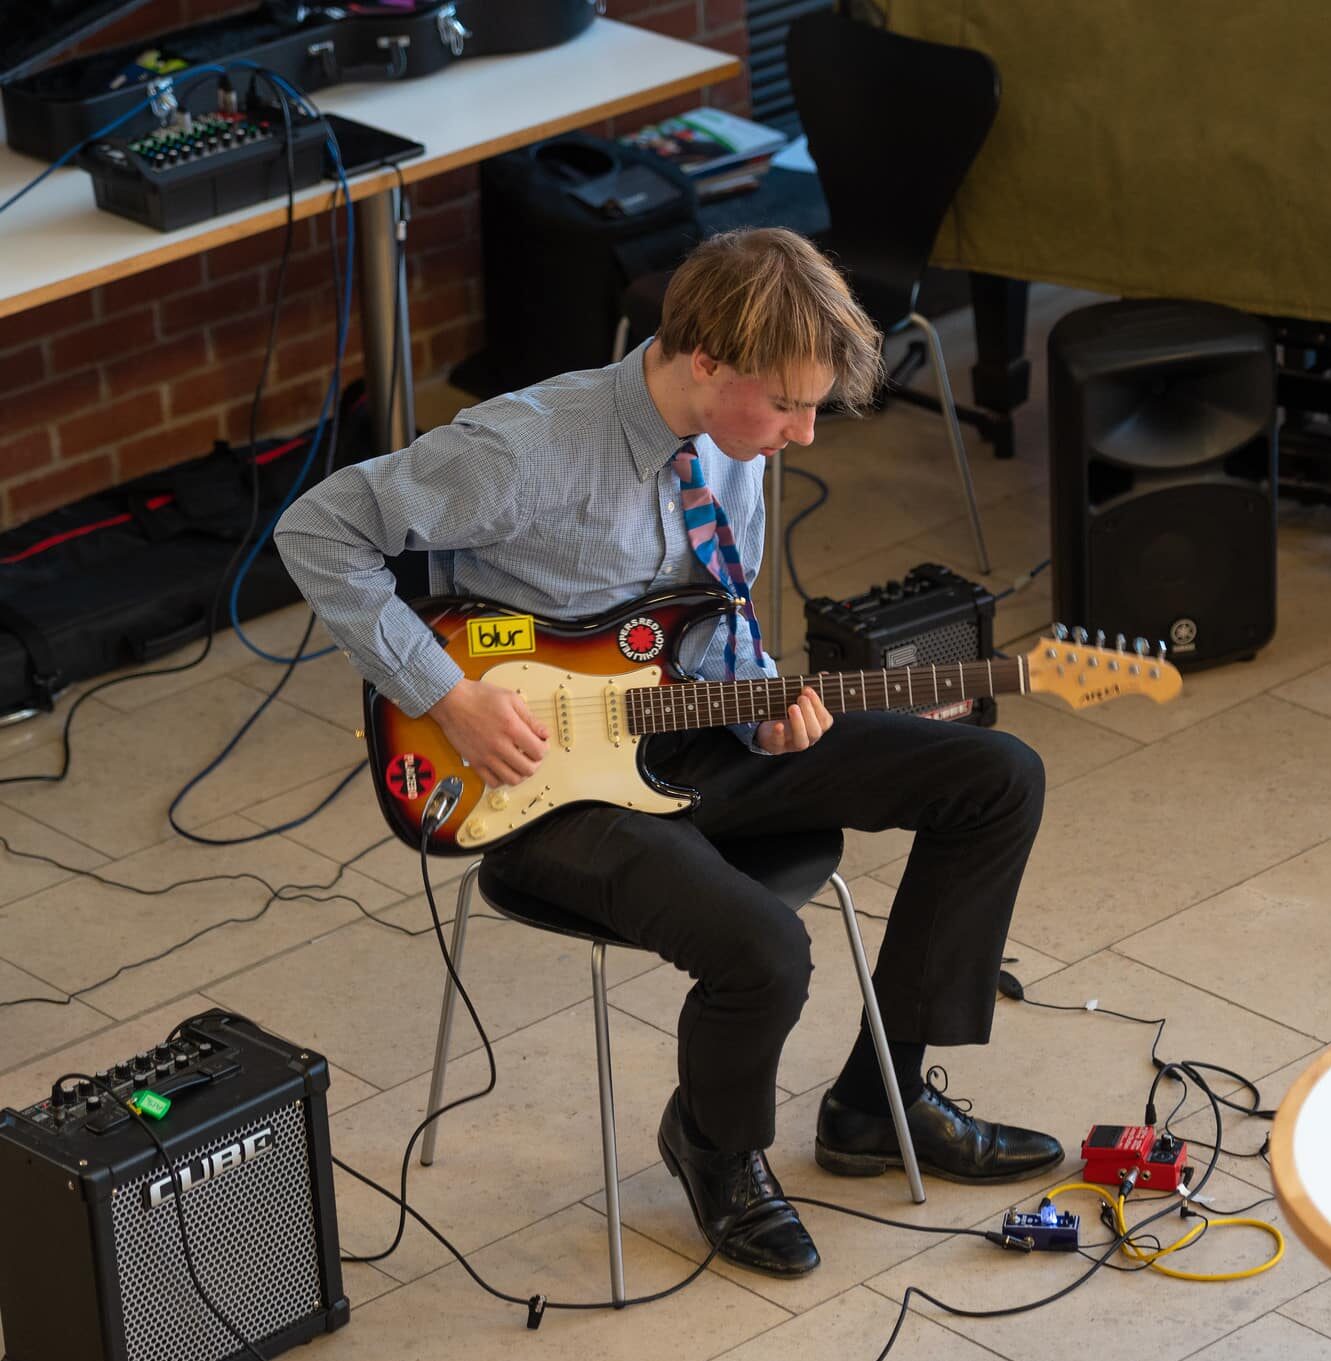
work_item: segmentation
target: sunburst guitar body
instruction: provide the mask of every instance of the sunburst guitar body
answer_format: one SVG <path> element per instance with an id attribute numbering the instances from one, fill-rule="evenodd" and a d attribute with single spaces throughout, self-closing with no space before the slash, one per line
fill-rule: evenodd
<path id="1" fill-rule="evenodd" d="M 516 691 L 552 735 L 537 773 L 515 786 L 491 788 L 457 755 L 432 717 L 410 718 L 367 683 L 365 690 L 365 728 L 374 787 L 388 826 L 412 847 L 420 844 L 430 795 L 448 780 L 450 812 L 429 834 L 428 849 L 433 853 L 473 855 L 506 841 L 560 808 L 595 801 L 653 814 L 680 814 L 697 804 L 697 791 L 665 784 L 646 766 L 646 738 L 655 733 L 780 719 L 805 685 L 814 687 L 833 714 L 932 705 L 1003 693 L 1055 692 L 1077 709 L 1135 692 L 1163 702 L 1180 692 L 1178 670 L 1138 641 L 1137 651 L 1091 645 L 1082 632 L 1043 639 L 1027 655 L 1011 658 L 757 680 L 699 681 L 682 673 L 678 657 L 685 633 L 734 607 L 730 596 L 716 587 L 701 586 L 647 596 L 597 616 L 566 622 L 514 611 L 489 601 L 436 598 L 416 607 L 466 677 Z"/>

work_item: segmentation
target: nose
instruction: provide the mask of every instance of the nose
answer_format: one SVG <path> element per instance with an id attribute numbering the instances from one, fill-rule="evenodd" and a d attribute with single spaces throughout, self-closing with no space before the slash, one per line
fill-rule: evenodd
<path id="1" fill-rule="evenodd" d="M 816 408 L 806 408 L 793 413 L 783 432 L 786 440 L 805 446 L 812 443 L 814 436 L 814 427 L 816 416 Z"/>

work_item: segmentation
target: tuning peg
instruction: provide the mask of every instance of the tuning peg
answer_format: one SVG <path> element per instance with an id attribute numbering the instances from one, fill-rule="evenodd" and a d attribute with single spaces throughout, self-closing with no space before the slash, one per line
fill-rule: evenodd
<path id="1" fill-rule="evenodd" d="M 1072 631 L 1073 638 L 1077 644 L 1083 645 L 1089 641 L 1089 635 L 1086 629 L 1080 626 L 1076 626 Z"/>
<path id="2" fill-rule="evenodd" d="M 1165 642 L 1162 640 L 1158 640 L 1158 646 L 1157 659 L 1162 661 L 1165 660 L 1167 653 L 1167 648 Z"/>
<path id="3" fill-rule="evenodd" d="M 1123 652 L 1126 647 L 1126 637 L 1122 633 L 1116 634 L 1116 647 L 1119 652 Z"/>
<path id="4" fill-rule="evenodd" d="M 1067 640 L 1069 635 L 1068 630 L 1065 625 L 1056 622 L 1053 626 L 1053 632 L 1054 636 L 1058 641 L 1063 642 Z"/>
<path id="5" fill-rule="evenodd" d="M 1134 639 L 1133 650 L 1140 656 L 1146 656 L 1149 652 L 1149 642 L 1143 637 L 1138 636 Z"/>
<path id="6" fill-rule="evenodd" d="M 1099 628 L 1096 632 L 1096 641 L 1095 646 L 1098 648 L 1103 649 L 1106 641 L 1106 635 L 1104 631 Z"/>

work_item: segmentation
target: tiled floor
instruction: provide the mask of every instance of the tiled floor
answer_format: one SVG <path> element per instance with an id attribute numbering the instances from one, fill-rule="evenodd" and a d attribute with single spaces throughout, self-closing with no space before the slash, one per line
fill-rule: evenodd
<path id="1" fill-rule="evenodd" d="M 0 1009 L 0 1104 L 26 1105 L 58 1071 L 101 1066 L 162 1037 L 179 1018 L 215 1003 L 325 1052 L 334 1066 L 332 1137 L 336 1153 L 379 1180 L 395 1182 L 403 1144 L 427 1098 L 442 968 L 433 939 L 395 934 L 363 912 L 416 928 L 427 921 L 414 855 L 385 835 L 369 786 L 360 780 L 311 823 L 241 849 L 203 849 L 170 834 L 165 809 L 180 782 L 216 750 L 275 678 L 228 634 L 198 670 L 107 691 L 84 707 L 75 727 L 71 778 L 61 785 L 0 787 L 0 831 L 18 849 L 54 857 L 71 871 L 0 852 L 0 999 L 87 989 L 68 1006 Z M 1046 819 L 1016 909 L 1008 954 L 1033 998 L 1170 1018 L 1161 1053 L 1209 1060 L 1257 1079 L 1266 1105 L 1331 1041 L 1331 510 L 1282 507 L 1278 638 L 1252 662 L 1187 678 L 1183 697 L 1166 708 L 1141 699 L 1076 714 L 1054 701 L 1004 700 L 999 722 L 1041 751 L 1050 774 Z M 1009 1306 L 1055 1290 L 1086 1264 L 1060 1256 L 1003 1254 L 976 1239 L 926 1236 L 810 1208 L 823 1266 L 786 1284 L 716 1265 L 681 1296 L 620 1314 L 551 1312 L 538 1336 L 523 1328 L 523 1314 L 476 1289 L 444 1248 L 413 1224 L 397 1253 L 346 1271 L 352 1326 L 315 1344 L 311 1357 L 340 1358 L 543 1357 L 777 1360 L 816 1354 L 871 1359 L 883 1347 L 908 1286 L 972 1310 Z M 463 1250 L 480 1273 L 519 1297 L 602 1299 L 607 1292 L 601 1161 L 586 950 L 497 920 L 471 925 L 465 973 L 495 1045 L 499 1086 L 487 1100 L 465 1106 L 443 1121 L 440 1161 L 413 1170 L 412 1201 Z M 1103 1272 L 1071 1296 L 1035 1315 L 969 1320 L 917 1299 L 893 1355 L 978 1361 L 979 1358 L 1331 1358 L 1331 1280 L 1294 1237 L 1275 1271 L 1227 1286 Z M 898 408 L 868 421 L 829 420 L 798 460 L 830 482 L 831 502 L 796 531 L 797 565 L 813 593 L 842 595 L 940 559 L 969 574 L 972 550 L 940 423 L 930 413 Z M 1139 1120 L 1151 1072 L 1151 1029 L 1084 1012 L 1055 1012 L 1000 1000 L 992 1045 L 944 1053 L 953 1092 L 973 1098 L 978 1112 L 1053 1129 L 1071 1150 L 1092 1124 Z M 704 1254 L 676 1183 L 659 1161 L 653 1138 L 673 1080 L 673 1023 L 686 980 L 649 957 L 624 951 L 611 961 L 614 1052 L 629 1290 L 652 1293 L 683 1277 Z M 783 1055 L 775 1166 L 788 1191 L 918 1223 L 992 1227 L 1014 1193 L 931 1182 L 926 1206 L 912 1207 L 900 1178 L 839 1181 L 814 1165 L 812 1144 L 818 1096 L 835 1073 L 856 1025 L 857 998 L 840 924 L 827 904 L 805 908 L 818 966 L 807 1011 Z M 308 809 L 359 757 L 357 679 L 338 655 L 302 669 L 228 764 L 186 803 L 184 824 L 216 836 L 245 835 Z M 1019 420 L 1019 457 L 1000 464 L 972 439 L 973 466 L 999 589 L 1048 554 L 1043 364 Z M 864 913 L 865 942 L 875 951 L 910 840 L 902 833 L 850 836 L 844 865 Z M 351 1179 L 338 1176 L 338 1209 L 344 1249 L 367 1254 L 387 1244 L 393 1208 Z M 57 721 L 0 730 L 0 776 L 49 769 L 57 762 Z M 1049 620 L 1048 574 L 999 606 L 997 638 L 1012 651 Z M 1213 1205 L 1233 1208 L 1270 1191 L 1260 1158 L 1224 1156 L 1209 1188 Z M 1266 1250 L 1260 1234 L 1214 1231 L 1189 1252 L 1194 1269 L 1214 1271 L 1258 1262 Z M 229 917 L 257 917 L 272 885 L 326 885 L 273 903 L 260 918 L 222 926 L 163 960 L 115 971 Z M 81 869 L 150 889 L 187 877 L 247 872 L 258 877 L 139 897 L 77 876 Z M 449 1089 L 460 1094 L 484 1081 L 479 1045 L 462 1021 Z M 1037 289 L 1030 353 L 1060 312 L 1089 300 Z M 297 639 L 303 616 L 295 609 L 255 622 L 253 634 L 270 647 Z M 970 326 L 960 315 L 943 326 L 960 390 L 966 391 Z M 799 669 L 800 602 L 789 588 L 783 603 L 787 670 Z M 1259 1147 L 1267 1126 L 1235 1119 L 1224 1145 L 1241 1154 Z M 1209 1115 L 1190 1097 L 1182 1132 L 1209 1139 Z M 812 493 L 789 478 L 787 515 Z"/>

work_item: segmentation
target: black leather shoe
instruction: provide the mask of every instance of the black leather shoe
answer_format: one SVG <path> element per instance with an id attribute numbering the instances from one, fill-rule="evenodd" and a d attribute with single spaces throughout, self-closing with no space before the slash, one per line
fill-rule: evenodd
<path id="1" fill-rule="evenodd" d="M 1027 1129 L 998 1125 L 971 1116 L 928 1084 L 905 1113 L 920 1170 L 948 1180 L 965 1183 L 1001 1183 L 1035 1177 L 1061 1163 L 1064 1149 L 1054 1137 Z M 866 1114 L 841 1102 L 829 1091 L 821 1098 L 814 1158 L 823 1169 L 845 1176 L 870 1176 L 904 1165 L 891 1117 Z"/>
<path id="2" fill-rule="evenodd" d="M 668 1170 L 682 1182 L 697 1225 L 706 1239 L 714 1246 L 730 1226 L 718 1254 L 739 1265 L 777 1276 L 795 1276 L 807 1273 L 820 1264 L 820 1257 L 795 1208 L 788 1203 L 761 1149 L 737 1154 L 699 1148 L 690 1142 L 682 1126 L 677 1089 L 666 1106 L 658 1132 L 658 1148 Z"/>

